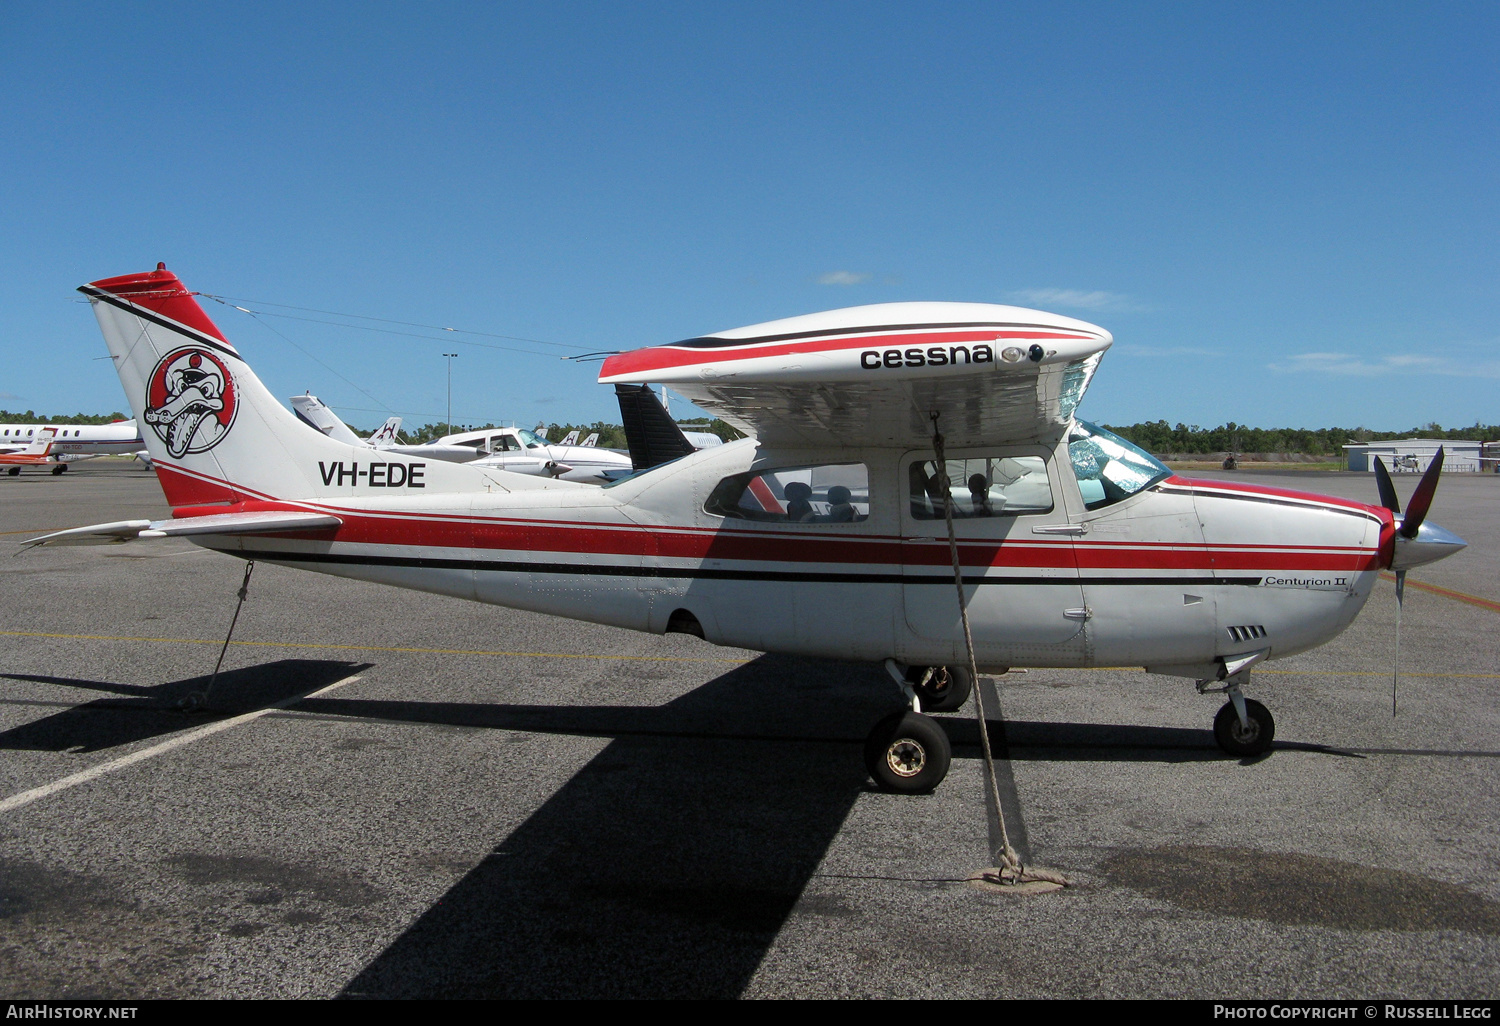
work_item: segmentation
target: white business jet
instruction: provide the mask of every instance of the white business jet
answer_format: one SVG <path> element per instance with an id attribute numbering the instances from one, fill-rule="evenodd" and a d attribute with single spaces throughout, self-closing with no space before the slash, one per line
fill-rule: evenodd
<path id="1" fill-rule="evenodd" d="M 1423 479 L 1403 518 L 1384 474 L 1381 506 L 1248 485 L 1183 479 L 1130 443 L 1073 416 L 1112 336 L 1098 326 L 1038 311 L 980 304 L 904 303 L 819 313 L 617 355 L 603 363 L 601 381 L 616 384 L 628 430 L 641 439 L 641 471 L 603 488 L 371 451 L 306 431 L 271 395 L 172 273 L 159 269 L 84 285 L 147 441 L 174 517 L 84 527 L 31 539 L 27 544 L 89 543 L 176 536 L 236 556 L 651 632 L 682 631 L 735 647 L 887 664 L 907 700 L 871 730 L 865 763 L 879 787 L 902 792 L 928 791 L 944 778 L 952 751 L 940 723 L 921 712 L 956 708 L 972 686 L 954 572 L 957 563 L 978 669 L 1139 665 L 1229 696 L 1214 722 L 1218 744 L 1238 756 L 1266 751 L 1275 731 L 1270 712 L 1242 694 L 1253 665 L 1322 645 L 1345 629 L 1368 599 L 1383 568 L 1405 571 L 1460 550 L 1463 541 L 1424 520 L 1442 461 Z M 752 437 L 682 455 L 651 433 L 667 415 L 641 382 L 662 382 Z"/>
<path id="2" fill-rule="evenodd" d="M 21 452 L 29 447 L 42 430 L 54 431 L 50 457 L 66 469 L 66 462 L 103 455 L 131 455 L 142 449 L 145 443 L 134 419 L 99 425 L 0 424 L 0 454 Z"/>

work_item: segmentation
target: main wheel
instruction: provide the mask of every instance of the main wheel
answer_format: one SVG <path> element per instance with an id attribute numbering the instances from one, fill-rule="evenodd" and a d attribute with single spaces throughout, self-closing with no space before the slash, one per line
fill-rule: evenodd
<path id="1" fill-rule="evenodd" d="M 59 475 L 66 471 L 68 465 L 64 464 L 59 464 L 52 468 L 51 473 L 55 476 Z"/>
<path id="2" fill-rule="evenodd" d="M 940 725 L 928 716 L 902 710 L 879 721 L 871 731 L 865 746 L 866 767 L 879 788 L 888 792 L 910 794 L 931 792 L 944 779 L 951 763 L 951 743 Z"/>
<path id="3" fill-rule="evenodd" d="M 7 472 L 11 476 L 18 476 L 20 472 L 20 466 L 16 466 L 14 467 L 10 467 Z"/>
<path id="4" fill-rule="evenodd" d="M 926 667 L 914 667 L 907 673 L 917 694 L 924 712 L 948 712 L 957 710 L 963 706 L 972 693 L 973 682 L 967 669 L 953 666 L 935 667 L 931 677 L 925 686 L 917 683 L 926 672 Z"/>
<path id="5" fill-rule="evenodd" d="M 1232 702 L 1226 703 L 1216 715 L 1214 722 L 1214 735 L 1219 746 L 1229 754 L 1237 756 L 1254 756 L 1269 751 L 1274 737 L 1274 720 L 1268 709 L 1257 701 L 1246 699 L 1245 703 L 1249 728 L 1242 727 Z"/>

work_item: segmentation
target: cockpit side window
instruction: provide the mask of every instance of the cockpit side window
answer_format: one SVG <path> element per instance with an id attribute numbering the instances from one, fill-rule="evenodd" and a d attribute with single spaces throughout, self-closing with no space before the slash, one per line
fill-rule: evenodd
<path id="1" fill-rule="evenodd" d="M 807 524 L 861 522 L 869 517 L 868 471 L 863 463 L 805 466 L 747 472 L 722 479 L 705 502 L 705 511 L 715 516 L 769 522 Z"/>
<path id="2" fill-rule="evenodd" d="M 1047 513 L 1053 509 L 1052 493 L 1044 458 L 1039 456 L 1000 456 L 996 455 L 946 460 L 946 471 L 949 478 L 954 518 L 983 518 Z M 941 486 L 936 460 L 913 462 L 909 468 L 909 495 L 912 517 L 917 520 L 945 520 Z"/>
<path id="3" fill-rule="evenodd" d="M 1159 460 L 1112 432 L 1081 420 L 1075 422 L 1069 436 L 1069 456 L 1086 508 L 1090 510 L 1100 509 L 1123 500 L 1170 476 L 1173 472 Z"/>

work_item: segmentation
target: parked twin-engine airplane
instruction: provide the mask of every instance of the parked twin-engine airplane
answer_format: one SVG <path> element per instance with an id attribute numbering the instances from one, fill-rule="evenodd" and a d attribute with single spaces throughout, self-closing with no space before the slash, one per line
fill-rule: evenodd
<path id="1" fill-rule="evenodd" d="M 739 648 L 886 663 L 909 701 L 871 731 L 866 766 L 884 789 L 926 791 L 944 778 L 951 750 L 941 726 L 920 710 L 957 708 L 971 688 L 953 564 L 957 555 L 978 668 L 1132 666 L 1188 678 L 1230 697 L 1214 722 L 1219 744 L 1238 755 L 1265 751 L 1275 730 L 1270 712 L 1241 694 L 1253 664 L 1319 646 L 1344 630 L 1367 600 L 1383 567 L 1404 570 L 1455 552 L 1464 542 L 1423 521 L 1437 475 L 1428 476 L 1403 519 L 1383 477 L 1384 507 L 1263 487 L 1184 479 L 1132 444 L 1073 416 L 1112 336 L 1097 326 L 1044 312 L 982 304 L 908 303 L 862 307 L 793 318 L 610 357 L 599 376 L 634 403 L 650 390 L 623 383 L 661 382 L 752 436 L 651 467 L 603 488 L 369 450 L 310 432 L 276 402 L 175 276 L 159 269 L 84 285 L 149 446 L 174 517 L 100 525 L 34 538 L 29 544 L 83 543 L 181 535 L 231 555 L 651 632 L 680 631 Z"/>

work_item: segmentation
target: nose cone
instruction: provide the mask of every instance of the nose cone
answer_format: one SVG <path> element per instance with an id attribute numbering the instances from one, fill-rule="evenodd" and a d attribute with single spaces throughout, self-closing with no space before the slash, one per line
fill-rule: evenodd
<path id="1" fill-rule="evenodd" d="M 1408 539 L 1398 534 L 1395 540 L 1395 552 L 1390 569 L 1401 571 L 1443 559 L 1468 546 L 1466 541 L 1436 524 L 1423 521 L 1415 537 Z"/>

